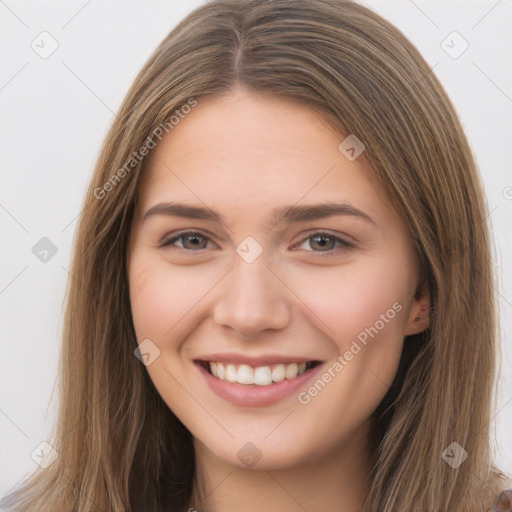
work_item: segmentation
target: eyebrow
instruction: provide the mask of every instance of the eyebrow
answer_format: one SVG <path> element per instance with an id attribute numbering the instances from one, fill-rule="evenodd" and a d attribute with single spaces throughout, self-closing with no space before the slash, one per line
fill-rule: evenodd
<path id="1" fill-rule="evenodd" d="M 376 222 L 366 213 L 358 209 L 346 202 L 326 202 L 324 203 L 305 205 L 288 205 L 273 209 L 270 214 L 269 225 L 272 226 L 280 222 L 284 222 L 290 224 L 324 218 L 335 215 L 352 217 L 361 219 L 378 226 Z M 166 202 L 157 204 L 146 211 L 141 222 L 143 222 L 149 217 L 156 215 L 165 215 L 174 216 L 192 219 L 198 219 L 216 222 L 224 226 L 227 226 L 226 218 L 218 212 L 206 207 L 201 207 L 183 203 L 173 202 Z"/>

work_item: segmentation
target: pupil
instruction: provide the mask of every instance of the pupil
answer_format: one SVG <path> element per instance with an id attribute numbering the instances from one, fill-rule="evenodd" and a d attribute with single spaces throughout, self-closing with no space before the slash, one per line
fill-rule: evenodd
<path id="1" fill-rule="evenodd" d="M 330 238 L 331 237 L 323 236 L 317 236 L 312 238 L 314 239 L 312 240 L 319 241 L 320 248 L 325 248 L 326 244 L 326 240 L 327 242 Z"/>
<path id="2" fill-rule="evenodd" d="M 199 239 L 203 237 L 196 235 L 190 235 L 185 237 L 185 238 L 191 242 L 194 247 L 198 247 L 199 245 Z"/>

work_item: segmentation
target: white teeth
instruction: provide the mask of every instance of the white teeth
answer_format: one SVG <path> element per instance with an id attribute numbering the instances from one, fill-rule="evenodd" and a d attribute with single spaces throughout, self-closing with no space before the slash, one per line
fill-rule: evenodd
<path id="1" fill-rule="evenodd" d="M 212 374 L 219 379 L 246 385 L 254 385 L 266 386 L 288 379 L 293 379 L 306 371 L 306 363 L 276 364 L 272 370 L 270 366 L 262 366 L 254 368 L 248 365 L 244 364 L 237 366 L 233 364 L 224 365 L 224 363 L 216 362 L 209 362 L 209 366 Z"/>
<path id="2" fill-rule="evenodd" d="M 250 366 L 246 365 L 242 365 L 238 368 L 237 375 L 237 382 L 241 384 L 247 384 L 245 385 L 253 384 L 255 376 L 254 377 L 254 372 Z"/>
<path id="3" fill-rule="evenodd" d="M 283 364 L 279 364 L 273 369 L 272 374 L 272 380 L 275 382 L 279 382 L 284 380 L 285 378 L 285 367 Z"/>
<path id="4" fill-rule="evenodd" d="M 236 382 L 237 378 L 237 372 L 235 366 L 232 364 L 228 364 L 226 370 L 226 374 L 225 379 L 231 382 Z"/>
<path id="5" fill-rule="evenodd" d="M 291 379 L 298 375 L 298 366 L 296 363 L 292 363 L 286 367 L 285 376 L 287 379 Z"/>
<path id="6" fill-rule="evenodd" d="M 272 384 L 272 377 L 270 368 L 267 366 L 259 367 L 254 370 L 254 383 L 258 385 L 262 385 L 264 386 Z"/>

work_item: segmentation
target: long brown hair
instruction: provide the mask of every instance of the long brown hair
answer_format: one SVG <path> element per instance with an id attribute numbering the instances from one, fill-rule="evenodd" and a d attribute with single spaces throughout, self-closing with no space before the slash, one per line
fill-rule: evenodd
<path id="1" fill-rule="evenodd" d="M 140 72 L 127 95 L 103 145 L 85 200 L 77 231 L 68 290 L 60 368 L 60 408 L 51 443 L 59 454 L 54 464 L 35 473 L 1 503 L 7 510 L 49 512 L 187 510 L 195 472 L 191 435 L 162 400 L 134 351 L 137 345 L 131 317 L 127 273 L 127 242 L 138 191 L 147 160 L 133 158 L 162 125 L 169 132 L 172 113 L 207 96 L 229 94 L 236 85 L 256 93 L 289 99 L 311 107 L 342 134 L 355 134 L 366 146 L 364 157 L 371 163 L 377 180 L 408 228 L 431 296 L 431 322 L 426 332 L 406 338 L 400 368 L 386 397 L 374 413 L 374 463 L 364 512 L 485 511 L 502 485 L 492 464 L 490 419 L 494 404 L 498 347 L 493 268 L 487 222 L 487 208 L 475 162 L 458 117 L 438 80 L 414 46 L 395 27 L 370 10 L 353 2 L 337 0 L 212 0 L 186 17 L 162 42 Z M 440 455 L 454 441 L 467 452 L 467 460 L 455 470 Z"/>

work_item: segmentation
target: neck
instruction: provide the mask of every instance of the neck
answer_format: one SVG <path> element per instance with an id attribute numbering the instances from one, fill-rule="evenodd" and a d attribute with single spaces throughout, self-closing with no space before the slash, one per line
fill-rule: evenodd
<path id="1" fill-rule="evenodd" d="M 338 510 L 342 512 L 360 512 L 368 489 L 368 476 L 371 462 L 367 428 L 362 428 L 341 446 L 327 454 L 306 459 L 299 466 L 266 470 L 248 469 L 232 465 L 220 459 L 201 443 L 194 439 L 196 455 L 196 476 L 190 508 L 190 512 L 256 512 L 294 512 L 306 510 Z"/>

